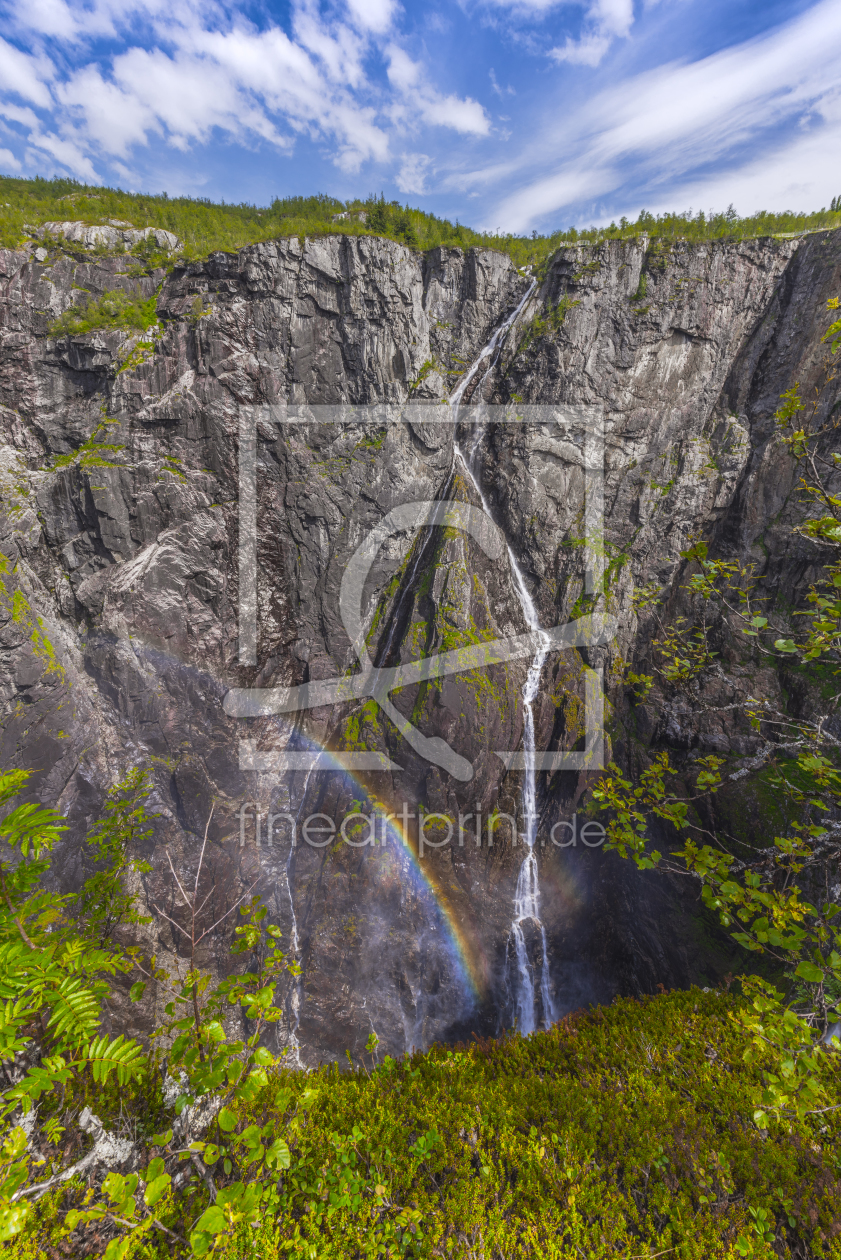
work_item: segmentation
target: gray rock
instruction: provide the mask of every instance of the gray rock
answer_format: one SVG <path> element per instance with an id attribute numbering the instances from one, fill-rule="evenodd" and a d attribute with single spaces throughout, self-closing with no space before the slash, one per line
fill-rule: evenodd
<path id="1" fill-rule="evenodd" d="M 35 232 L 40 237 L 49 236 L 62 238 L 68 242 L 78 244 L 87 249 L 102 247 L 112 250 L 130 250 L 149 238 L 153 239 L 158 247 L 172 253 L 177 251 L 181 243 L 175 235 L 165 230 L 148 227 L 143 229 L 134 229 L 131 224 L 111 219 L 107 225 L 91 225 L 78 221 L 51 221 L 43 223 Z"/>
<path id="2" fill-rule="evenodd" d="M 521 687 L 528 661 L 494 666 L 392 696 L 403 715 L 474 763 L 474 780 L 459 783 L 412 751 L 389 720 L 362 702 L 310 710 L 300 717 L 230 718 L 221 704 L 231 686 L 293 686 L 341 676 L 356 661 L 337 606 L 344 567 L 366 533 L 406 499 L 478 498 L 453 461 L 454 430 L 423 419 L 376 429 L 313 422 L 303 428 L 275 423 L 285 404 L 435 403 L 447 394 L 530 284 L 502 254 L 439 248 L 423 255 L 378 237 L 273 240 L 135 281 L 123 276 L 124 257 L 63 255 L 46 271 L 24 251 L 0 251 L 0 477 L 4 478 L 0 615 L 0 751 L 4 764 L 33 768 L 32 795 L 62 807 L 70 827 L 54 865 L 55 882 L 69 887 L 82 876 L 81 838 L 111 782 L 131 765 L 145 765 L 154 778 L 156 819 L 143 893 L 151 905 L 176 906 L 165 851 L 192 878 L 213 801 L 206 880 L 217 919 L 255 879 L 304 970 L 300 984 L 282 994 L 290 1015 L 277 1044 L 299 1044 L 304 1063 L 359 1051 L 374 1026 L 386 1053 L 506 1022 L 505 952 L 521 852 L 503 827 L 492 848 L 453 844 L 416 861 L 404 846 L 290 848 L 288 817 L 267 847 L 267 814 L 343 818 L 363 794 L 342 775 L 273 774 L 240 768 L 240 740 L 264 752 L 352 742 L 354 733 L 402 768 L 364 781 L 396 813 L 402 802 L 449 815 L 515 811 L 522 782 L 493 752 L 522 740 Z M 657 249 L 641 241 L 564 249 L 555 257 L 482 389 L 487 400 L 604 405 L 606 420 L 606 539 L 617 640 L 606 648 L 549 655 L 535 713 L 540 747 L 572 748 L 579 737 L 584 663 L 602 665 L 609 681 L 619 657 L 645 659 L 655 629 L 650 614 L 634 612 L 633 592 L 652 581 L 666 590 L 665 616 L 687 615 L 681 552 L 699 534 L 755 563 L 766 588 L 795 603 L 816 573 L 811 553 L 792 539 L 794 468 L 774 436 L 773 408 L 794 378 L 810 388 L 817 369 L 823 299 L 840 291 L 838 234 Z M 732 946 L 704 922 L 705 947 L 697 948 L 697 907 L 689 894 L 598 851 L 552 847 L 549 828 L 577 808 L 585 779 L 569 772 L 540 783 L 539 866 L 557 1008 L 716 977 L 733 966 Z M 364 594 L 368 612 L 383 604 L 368 650 L 400 664 L 476 639 L 526 630 L 510 567 L 456 532 L 431 535 L 411 553 L 405 533 L 380 552 Z M 479 440 L 477 469 L 484 495 L 518 559 L 545 626 L 565 621 L 582 592 L 578 537 L 584 489 L 576 454 L 549 431 L 499 425 Z M 707 750 L 747 759 L 757 752 L 731 706 L 752 689 L 777 697 L 782 681 L 771 671 L 750 674 L 726 658 L 700 698 L 656 693 L 640 708 L 611 683 L 613 752 L 629 766 L 654 744 L 687 759 Z M 148 298 L 160 282 L 160 336 L 147 358 L 124 369 L 126 337 L 119 332 L 51 340 L 48 326 L 79 294 L 135 285 Z M 241 418 L 259 407 L 258 668 L 239 664 L 238 442 Z M 121 225 L 45 224 L 73 244 L 135 245 L 140 236 Z M 157 995 L 138 1008 L 117 996 L 114 1022 L 141 1032 L 155 1025 Z M 531 316 L 569 296 L 564 322 L 524 336 Z M 233 920 L 228 918 L 200 961 L 222 968 Z M 241 849 L 239 807 L 247 800 L 263 814 L 260 848 L 252 823 Z M 150 931 L 162 958 L 180 943 L 161 920 Z M 649 278 L 644 305 L 634 298 L 643 268 Z"/>

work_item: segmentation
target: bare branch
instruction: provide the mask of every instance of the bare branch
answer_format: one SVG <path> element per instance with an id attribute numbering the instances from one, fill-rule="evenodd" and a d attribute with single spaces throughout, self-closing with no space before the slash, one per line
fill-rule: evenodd
<path id="1" fill-rule="evenodd" d="M 212 1176 L 209 1170 L 196 1151 L 189 1150 L 190 1159 L 206 1187 L 211 1203 L 215 1203 L 217 1198 L 215 1184 Z"/>
<path id="2" fill-rule="evenodd" d="M 190 940 L 190 934 L 155 903 L 151 903 L 156 912 L 166 919 L 171 924 L 181 932 L 185 936 Z"/>
<path id="3" fill-rule="evenodd" d="M 192 904 L 181 883 L 174 868 L 169 850 L 166 850 L 166 854 L 170 869 L 183 898 L 188 907 L 192 909 Z"/>
<path id="4" fill-rule="evenodd" d="M 194 943 L 197 945 L 211 932 L 229 917 L 233 912 L 249 895 L 259 882 L 258 878 L 227 911 L 212 925 L 204 931 L 197 939 Z"/>
<path id="5" fill-rule="evenodd" d="M 194 906 L 197 897 L 201 868 L 202 868 L 205 851 L 209 832 L 209 828 L 216 802 L 212 802 L 210 811 L 205 829 L 203 842 L 196 873 L 193 902 Z"/>

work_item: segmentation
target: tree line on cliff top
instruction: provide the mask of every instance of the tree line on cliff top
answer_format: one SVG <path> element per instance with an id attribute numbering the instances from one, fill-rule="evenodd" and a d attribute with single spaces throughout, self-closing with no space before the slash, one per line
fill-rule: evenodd
<path id="1" fill-rule="evenodd" d="M 129 193 L 116 189 L 85 185 L 70 179 L 22 179 L 0 176 L 0 245 L 11 248 L 25 240 L 29 229 L 50 221 L 77 220 L 98 224 L 115 218 L 138 228 L 155 227 L 174 232 L 182 243 L 181 258 L 200 258 L 218 250 L 232 251 L 259 241 L 288 236 L 311 237 L 330 233 L 384 236 L 421 251 L 438 246 L 492 248 L 508 254 L 517 267 L 540 266 L 562 245 L 595 243 L 604 239 L 629 239 L 644 234 L 659 239 L 696 241 L 763 237 L 841 227 L 841 199 L 834 199 L 829 208 L 807 213 L 762 211 L 741 218 L 731 205 L 725 212 L 688 211 L 654 215 L 643 209 L 636 220 L 621 219 L 606 225 L 519 235 L 501 231 L 479 231 L 425 211 L 372 195 L 345 201 L 326 195 L 277 197 L 266 208 L 248 204 L 215 203 L 208 199 Z"/>

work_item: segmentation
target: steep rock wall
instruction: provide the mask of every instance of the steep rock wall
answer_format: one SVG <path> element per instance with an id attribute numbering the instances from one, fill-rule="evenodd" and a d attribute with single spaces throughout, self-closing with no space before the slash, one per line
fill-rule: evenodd
<path id="1" fill-rule="evenodd" d="M 272 408 L 292 404 L 360 404 L 442 399 L 529 286 L 502 255 L 437 249 L 425 257 L 373 237 L 270 242 L 164 274 L 132 274 L 131 260 L 54 251 L 42 265 L 28 251 L 1 254 L 0 422 L 5 600 L 0 604 L 1 762 L 34 768 L 33 793 L 65 810 L 71 828 L 55 864 L 58 882 L 80 877 L 80 838 L 114 776 L 135 763 L 153 771 L 157 816 L 144 895 L 178 920 L 179 908 L 165 856 L 191 871 L 214 799 L 208 878 L 217 917 L 255 883 L 290 943 L 297 932 L 303 981 L 286 995 L 290 1019 L 278 1039 L 299 1042 L 304 1062 L 359 1047 L 373 1026 L 389 1051 L 505 1022 L 505 950 L 520 854 L 503 827 L 491 848 L 453 844 L 418 861 L 398 845 L 368 848 L 257 847 L 253 825 L 242 848 L 238 808 L 248 799 L 263 812 L 347 814 L 365 794 L 342 775 L 269 774 L 239 769 L 239 740 L 245 733 L 260 750 L 359 743 L 385 752 L 403 771 L 363 780 L 380 801 L 450 814 L 517 810 L 522 775 L 505 772 L 493 749 L 519 745 L 524 661 L 407 689 L 394 702 L 429 735 L 439 735 L 475 763 L 475 779 L 464 785 L 416 755 L 369 702 L 312 710 L 300 718 L 230 719 L 221 706 L 229 687 L 294 685 L 342 675 L 355 661 L 337 606 L 345 563 L 366 533 L 406 498 L 478 500 L 454 457 L 452 425 L 276 425 Z M 644 655 L 652 626 L 634 614 L 633 591 L 651 581 L 666 590 L 668 615 L 680 615 L 681 551 L 700 532 L 761 560 L 763 581 L 795 600 L 811 574 L 786 527 L 794 476 L 769 422 L 781 390 L 817 369 L 822 299 L 839 291 L 839 234 L 807 238 L 660 248 L 643 241 L 561 250 L 528 301 L 483 392 L 487 400 L 604 405 L 606 420 L 606 536 L 612 609 L 620 621 L 615 644 L 548 658 L 537 715 L 538 747 L 571 747 L 580 736 L 581 663 L 601 665 L 610 684 L 619 656 Z M 732 956 L 676 886 L 638 876 L 601 853 L 547 846 L 547 828 L 574 810 L 584 784 L 578 775 L 560 774 L 541 786 L 541 877 L 555 998 L 558 1009 L 725 970 Z M 403 662 L 478 639 L 525 630 L 508 563 L 490 561 L 468 537 L 450 532 L 403 536 L 380 554 L 366 599 L 381 611 L 370 650 Z M 574 541 L 581 512 L 581 475 L 546 432 L 498 426 L 481 440 L 477 464 L 482 491 L 521 565 L 545 626 L 565 620 L 582 592 Z M 750 759 L 756 745 L 724 712 L 741 685 L 736 661 L 727 661 L 707 708 L 670 695 L 638 707 L 613 687 L 613 750 L 627 762 L 660 744 Z M 238 431 L 243 413 L 259 407 L 258 668 L 238 663 Z M 85 290 L 132 289 L 149 296 L 160 286 L 161 334 L 150 351 L 118 331 L 51 340 L 48 325 Z M 159 920 L 150 930 L 160 949 L 178 951 L 178 935 Z M 224 932 L 203 961 L 224 970 Z M 155 996 L 131 1020 L 153 1024 Z"/>

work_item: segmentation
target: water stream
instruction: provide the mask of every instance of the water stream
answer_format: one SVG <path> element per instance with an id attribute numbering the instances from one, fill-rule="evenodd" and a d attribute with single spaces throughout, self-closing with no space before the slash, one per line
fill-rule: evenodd
<path id="1" fill-rule="evenodd" d="M 533 704 L 538 695 L 542 671 L 551 641 L 541 630 L 537 610 L 516 557 L 507 543 L 508 556 L 517 595 L 529 629 L 540 636 L 541 644 L 530 666 L 523 688 L 525 767 L 521 803 L 524 826 L 523 838 L 527 851 L 519 871 L 506 958 L 506 976 L 518 1030 L 526 1035 L 539 1027 L 549 1027 L 556 1017 L 550 994 L 546 934 L 540 916 L 540 895 L 538 865 L 534 849 L 537 832 L 537 791 L 535 762 L 536 740 Z M 451 405 L 458 407 L 464 394 L 485 363 L 486 367 L 474 391 L 478 404 L 470 409 L 471 437 L 467 451 L 456 440 L 455 453 L 477 493 L 485 513 L 491 515 L 476 468 L 476 457 L 488 423 L 482 419 L 484 385 L 496 365 L 507 335 L 532 295 L 537 282 L 533 282 L 517 307 L 496 330 L 450 396 Z M 526 931 L 536 931 L 540 942 L 540 959 L 532 963 L 529 955 Z"/>
<path id="2" fill-rule="evenodd" d="M 300 1011 L 303 976 L 292 977 L 288 998 L 287 1017 L 292 1064 L 298 1069 L 306 1070 L 301 1058 L 299 1037 Z M 300 944 L 291 883 L 291 865 L 295 851 L 294 844 L 291 844 L 284 872 L 291 916 L 290 953 L 294 961 L 300 963 Z M 298 808 L 295 817 L 295 835 L 306 798 L 312 770 L 308 770 L 306 775 Z"/>

